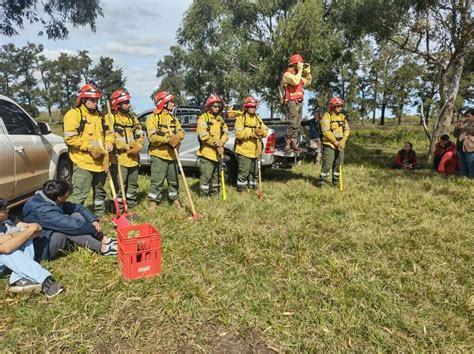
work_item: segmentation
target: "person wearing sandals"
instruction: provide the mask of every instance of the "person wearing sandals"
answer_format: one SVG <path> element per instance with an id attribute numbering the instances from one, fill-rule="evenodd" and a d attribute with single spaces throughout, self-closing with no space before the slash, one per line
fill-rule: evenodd
<path id="1" fill-rule="evenodd" d="M 105 256 L 113 256 L 117 254 L 117 245 L 116 240 L 105 236 L 102 231 L 102 227 L 97 218 L 94 214 L 82 205 L 69 202 L 67 200 L 71 193 L 70 185 L 66 181 L 56 180 L 50 180 L 45 183 L 42 189 L 26 202 L 23 208 L 24 217 L 26 222 L 32 222 L 40 224 L 43 229 L 41 236 L 34 241 L 35 249 L 38 259 L 52 260 L 69 250 L 71 246 L 76 245 L 83 246 Z"/>
<path id="2" fill-rule="evenodd" d="M 15 222 L 9 218 L 9 210 L 4 199 L 0 198 L 0 274 L 4 273 L 7 269 L 11 270 L 9 291 L 14 293 L 37 292 L 35 293 L 43 292 L 47 298 L 51 298 L 61 293 L 64 289 L 60 284 L 55 282 L 50 272 L 45 269 L 38 263 L 34 259 L 34 251 L 33 240 L 37 238 L 40 234 L 42 229 L 40 225 L 34 223 L 30 224 L 22 222 Z"/>

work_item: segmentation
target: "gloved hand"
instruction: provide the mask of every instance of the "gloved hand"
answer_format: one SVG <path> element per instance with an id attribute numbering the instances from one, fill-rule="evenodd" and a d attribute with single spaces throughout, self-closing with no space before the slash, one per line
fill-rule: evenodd
<path id="1" fill-rule="evenodd" d="M 307 74 L 311 73 L 311 68 L 310 64 L 305 64 L 303 70 L 304 73 Z"/>
<path id="2" fill-rule="evenodd" d="M 100 147 L 94 145 L 89 148 L 89 151 L 91 155 L 94 159 L 99 159 L 106 155 L 105 151 Z"/>
<path id="3" fill-rule="evenodd" d="M 135 143 L 130 144 L 130 150 L 127 151 L 127 154 L 131 156 L 137 156 L 142 150 L 143 145 L 133 142 Z"/>
<path id="4" fill-rule="evenodd" d="M 148 138 L 151 145 L 157 145 L 161 143 L 163 143 L 162 137 L 160 135 L 156 134 L 153 134 Z"/>
<path id="5" fill-rule="evenodd" d="M 181 138 L 176 134 L 169 136 L 169 144 L 174 148 L 175 148 L 180 144 L 181 140 Z"/>
<path id="6" fill-rule="evenodd" d="M 255 135 L 256 133 L 257 137 L 264 137 L 266 132 L 265 131 L 263 128 L 257 127 L 255 130 Z"/>
<path id="7" fill-rule="evenodd" d="M 219 139 L 215 140 L 214 145 L 214 146 L 218 147 L 222 147 L 224 146 L 224 142 L 222 140 Z"/>
<path id="8" fill-rule="evenodd" d="M 118 140 L 116 140 L 115 146 L 120 152 L 121 150 L 128 151 L 130 148 L 131 147 L 127 144 L 126 144 L 124 140 L 120 139 Z"/>
<path id="9" fill-rule="evenodd" d="M 130 148 L 127 152 L 127 154 L 131 156 L 135 156 L 139 154 L 142 148 L 142 145 L 139 143 L 135 141 L 134 141 L 130 144 Z"/>
<path id="10" fill-rule="evenodd" d="M 303 62 L 298 62 L 297 66 L 298 72 L 301 72 L 303 70 L 304 64 Z"/>
<path id="11" fill-rule="evenodd" d="M 217 154 L 219 158 L 219 159 L 223 157 L 224 155 L 224 150 L 223 146 L 219 146 L 221 147 L 217 147 L 216 150 Z"/>
<path id="12" fill-rule="evenodd" d="M 343 150 L 345 149 L 346 141 L 347 140 L 343 139 L 339 141 L 339 150 Z"/>

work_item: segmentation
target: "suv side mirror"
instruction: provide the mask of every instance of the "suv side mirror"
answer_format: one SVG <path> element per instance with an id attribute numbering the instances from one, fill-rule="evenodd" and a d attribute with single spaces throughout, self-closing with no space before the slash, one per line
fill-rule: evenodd
<path id="1" fill-rule="evenodd" d="M 46 135 L 51 133 L 51 129 L 48 123 L 42 122 L 38 122 L 39 131 L 40 135 Z"/>

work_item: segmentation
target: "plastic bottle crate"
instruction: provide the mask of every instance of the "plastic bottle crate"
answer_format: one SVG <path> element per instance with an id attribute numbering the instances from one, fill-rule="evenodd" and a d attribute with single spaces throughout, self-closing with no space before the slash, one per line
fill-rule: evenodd
<path id="1" fill-rule="evenodd" d="M 137 252 L 137 251 L 161 248 L 160 235 L 159 231 L 154 228 L 151 224 L 141 224 L 137 225 L 122 226 L 117 228 L 117 237 L 118 243 L 122 249 L 126 253 Z M 136 235 L 130 235 L 133 231 Z"/>
<path id="2" fill-rule="evenodd" d="M 142 224 L 140 225 L 134 225 L 119 227 L 117 228 L 118 248 L 118 265 L 125 279 L 136 279 L 154 276 L 160 273 L 162 264 L 161 257 L 161 245 L 159 232 L 150 224 Z M 139 232 L 137 236 L 133 238 L 128 238 L 131 231 Z"/>

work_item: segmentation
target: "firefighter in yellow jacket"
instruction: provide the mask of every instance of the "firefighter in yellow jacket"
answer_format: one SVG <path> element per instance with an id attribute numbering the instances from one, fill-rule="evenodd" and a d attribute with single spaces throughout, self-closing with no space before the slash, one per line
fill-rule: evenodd
<path id="1" fill-rule="evenodd" d="M 199 116 L 197 123 L 197 128 L 198 138 L 200 145 L 197 155 L 200 159 L 200 196 L 209 196 L 219 194 L 219 172 L 220 164 L 224 156 L 224 146 L 228 139 L 228 128 L 221 114 L 223 107 L 223 103 L 219 96 L 215 95 L 211 95 L 206 101 L 205 106 L 205 113 Z"/>
<path id="2" fill-rule="evenodd" d="M 175 155 L 173 149 L 178 148 L 185 135 L 180 123 L 171 113 L 175 105 L 174 100 L 175 96 L 164 91 L 157 93 L 155 98 L 156 108 L 153 113 L 147 118 L 146 125 L 149 143 L 150 143 L 149 152 L 151 159 L 151 182 L 148 197 L 152 210 L 155 209 L 157 204 L 162 201 L 162 196 L 164 180 L 166 179 L 168 183 L 168 195 L 169 199 L 176 207 L 181 208 L 178 198 L 179 194 L 178 167 Z"/>
<path id="3" fill-rule="evenodd" d="M 131 97 L 128 91 L 122 88 L 113 92 L 111 98 L 112 114 L 106 118 L 114 133 L 114 138 L 115 152 L 110 154 L 111 166 L 111 172 L 117 192 L 119 204 L 122 204 L 122 193 L 119 182 L 118 175 L 118 165 L 120 165 L 126 196 L 127 204 L 131 209 L 137 205 L 138 180 L 140 157 L 140 152 L 143 146 L 144 140 L 144 136 L 142 128 L 135 115 L 130 113 L 131 105 L 130 101 Z"/>
<path id="4" fill-rule="evenodd" d="M 328 112 L 327 111 L 323 116 L 320 123 L 322 135 L 323 153 L 322 151 L 323 162 L 320 177 L 318 183 L 319 186 L 324 186 L 329 185 L 328 178 L 332 167 L 332 181 L 334 186 L 338 186 L 339 176 L 339 165 L 343 165 L 344 155 L 344 151 L 350 132 L 349 124 L 345 116 L 341 113 L 344 103 L 342 99 L 338 97 L 334 97 L 330 100 Z"/>
<path id="5" fill-rule="evenodd" d="M 104 187 L 106 180 L 106 173 L 109 163 L 108 154 L 113 148 L 114 137 L 112 132 L 107 125 L 104 118 L 98 111 L 97 106 L 102 93 L 92 84 L 86 84 L 81 89 L 76 100 L 76 107 L 68 111 L 64 117 L 64 139 L 66 144 L 69 148 L 69 156 L 74 165 L 72 182 L 74 187 L 70 201 L 77 204 L 83 204 L 87 197 L 91 187 L 93 190 L 93 203 L 95 214 L 102 217 L 105 213 L 105 203 L 106 193 Z"/>
<path id="6" fill-rule="evenodd" d="M 237 179 L 237 190 L 240 192 L 245 192 L 247 188 L 256 189 L 257 185 L 257 178 L 256 174 L 257 168 L 257 159 L 261 157 L 262 143 L 261 138 L 266 137 L 268 133 L 268 129 L 260 117 L 256 114 L 256 110 L 258 102 L 254 97 L 247 97 L 244 101 L 242 108 L 243 114 L 237 116 L 235 124 L 235 132 L 236 138 L 235 153 L 237 154 L 239 167 Z"/>
<path id="7" fill-rule="evenodd" d="M 287 69 L 283 75 L 282 80 L 282 86 L 284 90 L 284 103 L 285 105 L 287 118 L 290 124 L 287 129 L 285 149 L 283 150 L 287 152 L 292 151 L 297 153 L 302 151 L 297 147 L 297 134 L 301 124 L 303 107 L 304 93 L 304 87 L 310 85 L 312 80 L 311 69 L 310 65 L 304 62 L 303 57 L 299 54 L 295 54 L 290 57 Z"/>

